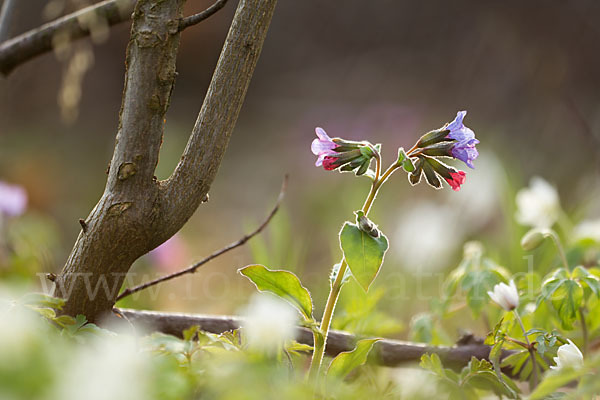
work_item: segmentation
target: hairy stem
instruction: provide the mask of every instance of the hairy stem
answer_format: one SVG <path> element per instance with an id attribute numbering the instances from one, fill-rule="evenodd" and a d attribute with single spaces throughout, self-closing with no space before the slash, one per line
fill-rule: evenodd
<path id="1" fill-rule="evenodd" d="M 344 275 L 348 266 L 346 260 L 342 259 L 340 267 L 335 280 L 331 286 L 320 327 L 320 332 L 314 334 L 314 350 L 309 371 L 309 378 L 314 378 L 318 377 L 327 341 L 329 329 L 337 301 L 342 288 Z M 366 217 L 367 216 L 373 204 L 379 189 L 382 185 L 398 166 L 392 165 L 381 177 L 381 158 L 378 154 L 375 158 L 376 162 L 376 176 L 372 184 L 371 189 L 362 209 Z"/>
<path id="2" fill-rule="evenodd" d="M 558 251 L 563 265 L 568 272 L 569 268 L 569 267 L 565 252 L 558 236 L 553 230 L 548 230 L 547 234 L 546 235 L 550 237 L 555 245 Z"/>

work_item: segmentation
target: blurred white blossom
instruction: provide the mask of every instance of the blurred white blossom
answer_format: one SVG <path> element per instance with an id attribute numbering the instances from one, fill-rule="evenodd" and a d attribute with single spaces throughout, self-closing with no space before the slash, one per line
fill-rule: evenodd
<path id="1" fill-rule="evenodd" d="M 69 365 L 65 366 L 64 377 L 57 382 L 55 398 L 66 400 L 78 400 L 84 398 L 88 400 L 102 400 L 106 399 L 117 400 L 144 400 L 150 398 L 150 369 L 151 361 L 146 353 L 139 351 L 133 338 L 121 335 L 99 337 L 79 350 L 71 359 Z"/>
<path id="2" fill-rule="evenodd" d="M 430 372 L 417 368 L 394 368 L 392 377 L 398 387 L 400 398 L 405 399 L 428 399 L 435 398 L 439 395 L 435 378 Z"/>
<path id="3" fill-rule="evenodd" d="M 460 217 L 455 208 L 447 205 L 424 201 L 405 209 L 407 210 L 398 217 L 399 222 L 397 230 L 392 237 L 395 243 L 392 247 L 401 261 L 404 269 L 411 271 L 434 271 L 447 266 L 446 260 L 461 244 L 465 235 L 464 224 L 460 224 Z"/>
<path id="4" fill-rule="evenodd" d="M 539 228 L 549 228 L 558 220 L 560 213 L 560 209 L 559 198 L 557 190 L 545 180 L 539 177 L 532 177 L 529 187 L 519 190 L 516 196 L 517 210 L 516 217 L 518 222 L 524 225 Z"/>
<path id="5" fill-rule="evenodd" d="M 574 229 L 573 235 L 575 239 L 591 239 L 595 241 L 600 242 L 600 218 L 595 220 L 586 220 L 577 225 Z"/>
<path id="6" fill-rule="evenodd" d="M 290 304 L 283 300 L 268 294 L 256 294 L 251 298 L 250 302 L 243 311 L 244 321 L 242 327 L 250 348 L 268 353 L 273 353 L 279 350 L 287 340 L 293 339 L 295 335 L 295 329 L 298 313 Z"/>
<path id="7" fill-rule="evenodd" d="M 517 289 L 515 284 L 512 279 L 507 286 L 505 283 L 500 283 L 495 285 L 492 291 L 488 291 L 487 293 L 491 299 L 507 311 L 510 311 L 518 307 L 519 303 L 519 297 Z"/>
<path id="8" fill-rule="evenodd" d="M 42 321 L 33 311 L 26 309 L 10 300 L 3 298 L 4 294 L 0 293 L 0 333 L 0 365 L 3 361 L 12 362 L 17 359 L 20 353 L 24 351 L 34 342 L 39 339 L 37 337 L 44 328 Z"/>
<path id="9" fill-rule="evenodd" d="M 577 346 L 568 338 L 568 344 L 561 345 L 557 352 L 557 357 L 553 357 L 556 365 L 549 368 L 558 370 L 565 367 L 578 368 L 583 366 L 583 355 Z"/>
<path id="10" fill-rule="evenodd" d="M 503 189 L 506 185 L 506 177 L 501 163 L 493 153 L 482 151 L 478 159 L 476 168 L 468 173 L 466 182 L 461 188 L 460 192 L 444 191 L 448 200 L 449 205 L 457 210 L 464 222 L 468 222 L 465 227 L 468 233 L 472 232 L 488 224 L 490 220 L 497 216 L 501 209 L 502 193 Z"/>

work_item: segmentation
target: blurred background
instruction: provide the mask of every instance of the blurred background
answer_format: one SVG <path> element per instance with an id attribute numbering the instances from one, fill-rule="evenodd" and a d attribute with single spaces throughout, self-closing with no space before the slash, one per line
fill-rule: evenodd
<path id="1" fill-rule="evenodd" d="M 284 206 L 264 234 L 238 249 L 207 264 L 196 273 L 122 301 L 121 306 L 199 313 L 236 313 L 255 289 L 236 269 L 255 262 L 296 272 L 312 293 L 319 316 L 329 290 L 328 273 L 341 256 L 336 235 L 344 221 L 360 208 L 369 190 L 369 180 L 316 168 L 310 146 L 317 125 L 333 136 L 382 143 L 384 164 L 393 163 L 399 146 L 410 148 L 420 135 L 453 119 L 458 110 L 469 110 L 465 122 L 478 136 L 480 156 L 461 191 L 434 190 L 423 183 L 413 189 L 402 172 L 395 175 L 380 195 L 371 216 L 392 243 L 379 278 L 368 296 L 352 285 L 343 291 L 336 327 L 406 338 L 410 319 L 429 308 L 438 296 L 448 271 L 458 266 L 465 241 L 480 240 L 490 257 L 513 272 L 526 271 L 530 262 L 517 244 L 527 229 L 515 221 L 515 194 L 535 176 L 541 176 L 558 190 L 567 225 L 600 218 L 599 192 L 600 138 L 600 31 L 596 22 L 600 3 L 594 0 L 552 1 L 348 1 L 336 2 L 280 1 L 231 142 L 210 193 L 210 202 L 203 204 L 182 231 L 164 247 L 134 264 L 130 284 L 184 267 L 235 240 L 258 225 L 274 205 L 284 173 L 291 174 Z M 118 122 L 129 22 L 111 28 L 109 35 L 78 41 L 69 50 L 36 58 L 0 80 L 0 180 L 25 187 L 28 197 L 27 212 L 6 222 L 11 249 L 0 262 L 0 280 L 11 285 L 44 286 L 36 273 L 59 272 L 80 230 L 78 219 L 86 217 L 102 194 Z M 178 61 L 178 76 L 168 117 L 157 177 L 167 178 L 177 162 L 196 118 L 236 6 L 231 0 L 221 12 L 183 33 Z M 19 13 L 9 28 L 12 36 L 85 5 L 82 1 L 19 0 Z M 556 259 L 533 258 L 533 268 L 549 271 Z M 211 1 L 188 1 L 186 15 L 203 10 Z M 369 316 L 368 327 L 347 325 L 358 315 Z M 484 333 L 486 325 L 469 324 Z M 458 334 L 459 318 L 450 334 Z"/>

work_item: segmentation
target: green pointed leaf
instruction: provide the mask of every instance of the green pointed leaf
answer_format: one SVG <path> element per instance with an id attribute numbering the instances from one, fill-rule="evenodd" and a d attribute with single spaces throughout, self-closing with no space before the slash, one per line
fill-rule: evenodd
<path id="1" fill-rule="evenodd" d="M 579 309 L 583 304 L 584 291 L 581 285 L 576 280 L 567 279 L 551 294 L 551 301 L 553 306 L 557 311 L 562 322 L 564 329 L 572 329 L 573 322 L 577 319 Z"/>
<path id="2" fill-rule="evenodd" d="M 242 268 L 238 271 L 252 281 L 259 291 L 265 291 L 270 292 L 282 298 L 290 303 L 297 308 L 306 320 L 311 320 L 313 307 L 312 300 L 309 292 L 301 283 L 298 277 L 294 274 L 288 271 L 278 270 L 270 270 L 262 265 L 250 265 Z"/>
<path id="3" fill-rule="evenodd" d="M 444 370 L 443 366 L 439 357 L 435 352 L 431 354 L 425 354 L 421 357 L 419 365 L 422 368 L 430 371 L 441 377 L 445 376 Z"/>
<path id="4" fill-rule="evenodd" d="M 546 374 L 543 381 L 538 385 L 529 398 L 531 400 L 536 400 L 546 398 L 546 396 L 553 394 L 560 388 L 579 378 L 590 371 L 585 368 L 576 369 L 568 368 L 563 368 L 557 371 L 552 371 Z"/>
<path id="5" fill-rule="evenodd" d="M 340 233 L 340 241 L 345 259 L 354 277 L 364 290 L 368 291 L 369 287 L 377 275 L 383 262 L 384 256 L 388 248 L 388 241 L 386 236 L 382 232 L 377 238 L 373 237 L 359 229 L 357 225 L 347 222 L 346 221 Z"/>
<path id="6" fill-rule="evenodd" d="M 366 339 L 358 341 L 355 348 L 351 351 L 343 352 L 339 354 L 334 358 L 329 366 L 327 373 L 328 376 L 337 377 L 344 377 L 357 367 L 364 364 L 374 344 L 381 339 L 377 338 L 375 339 Z"/>
<path id="7" fill-rule="evenodd" d="M 54 297 L 41 293 L 28 293 L 19 299 L 19 303 L 23 305 L 33 306 L 46 307 L 60 310 L 65 304 L 65 300 L 61 298 Z"/>

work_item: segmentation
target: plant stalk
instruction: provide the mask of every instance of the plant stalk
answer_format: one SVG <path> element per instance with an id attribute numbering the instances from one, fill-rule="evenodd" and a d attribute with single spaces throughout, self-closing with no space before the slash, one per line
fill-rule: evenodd
<path id="1" fill-rule="evenodd" d="M 532 380 L 530 383 L 530 390 L 532 391 L 536 387 L 538 382 L 537 369 L 537 362 L 535 356 L 535 350 L 528 339 L 527 332 L 521 319 L 519 314 L 515 308 L 513 312 L 523 332 L 532 363 Z"/>
<path id="2" fill-rule="evenodd" d="M 327 337 L 334 311 L 343 283 L 345 272 L 348 266 L 346 260 L 343 258 L 336 278 L 332 285 L 327 301 L 320 327 L 320 332 L 313 333 L 314 341 L 314 349 L 308 376 L 313 379 L 319 376 L 320 369 L 324 355 Z M 394 164 L 387 169 L 383 175 L 380 175 L 381 169 L 381 159 L 379 155 L 375 156 L 376 163 L 376 176 L 372 184 L 371 189 L 362 209 L 366 217 L 367 216 L 376 197 L 378 191 L 381 186 L 398 166 Z"/>

